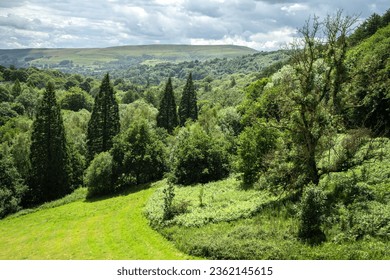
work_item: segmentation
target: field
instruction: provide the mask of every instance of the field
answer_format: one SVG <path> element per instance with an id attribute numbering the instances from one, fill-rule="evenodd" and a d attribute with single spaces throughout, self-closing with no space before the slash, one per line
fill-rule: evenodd
<path id="1" fill-rule="evenodd" d="M 174 246 L 155 231 L 150 228 L 146 219 L 142 213 L 143 206 L 149 197 L 162 182 L 148 186 L 144 186 L 115 197 L 91 201 L 85 199 L 87 189 L 80 189 L 67 198 L 43 206 L 35 211 L 25 211 L 0 221 L 0 259 L 4 260 L 13 259 L 92 259 L 96 260 L 119 259 L 189 259 L 190 257 L 177 250 Z"/>
<path id="2" fill-rule="evenodd" d="M 203 60 L 215 58 L 229 58 L 256 53 L 257 51 L 246 47 L 232 46 L 228 45 L 214 46 L 167 45 L 146 45 L 142 46 L 126 46 L 103 48 L 79 48 L 57 49 L 28 49 L 0 50 L 0 64 L 8 66 L 12 64 L 19 67 L 33 66 L 42 67 L 47 67 L 59 69 L 63 69 L 77 67 L 93 67 L 105 65 L 109 63 L 125 65 L 129 66 L 143 62 L 155 64 L 159 62 L 169 61 L 176 62 L 198 60 Z"/>

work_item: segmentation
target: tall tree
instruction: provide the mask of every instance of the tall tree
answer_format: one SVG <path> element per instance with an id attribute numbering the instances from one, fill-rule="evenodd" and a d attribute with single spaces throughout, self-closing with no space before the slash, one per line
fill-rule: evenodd
<path id="1" fill-rule="evenodd" d="M 188 119 L 196 120 L 198 117 L 197 99 L 195 90 L 192 78 L 192 73 L 190 73 L 187 79 L 186 85 L 185 86 L 183 90 L 181 101 L 179 107 L 179 117 L 180 125 L 183 126 Z"/>
<path id="2" fill-rule="evenodd" d="M 178 119 L 177 115 L 175 99 L 174 97 L 171 78 L 169 78 L 167 82 L 163 96 L 160 103 L 159 112 L 157 116 L 157 126 L 160 127 L 164 128 L 170 133 L 172 133 L 173 129 L 178 125 Z"/>
<path id="3" fill-rule="evenodd" d="M 87 141 L 89 156 L 89 160 L 92 160 L 95 155 L 101 152 L 109 150 L 113 144 L 113 137 L 118 134 L 120 130 L 119 113 L 118 104 L 115 98 L 113 87 L 110 82 L 109 76 L 108 72 L 103 79 L 101 84 L 99 93 L 96 97 L 90 120 L 88 124 Z"/>
<path id="4" fill-rule="evenodd" d="M 40 105 L 37 112 L 36 118 L 33 123 L 30 150 L 31 169 L 30 178 L 30 199 L 33 204 L 57 199 L 71 191 L 70 182 L 70 175 L 71 171 L 69 163 L 69 156 L 67 146 L 63 121 L 59 105 L 57 103 L 55 95 L 54 86 L 52 83 L 48 83 Z"/>

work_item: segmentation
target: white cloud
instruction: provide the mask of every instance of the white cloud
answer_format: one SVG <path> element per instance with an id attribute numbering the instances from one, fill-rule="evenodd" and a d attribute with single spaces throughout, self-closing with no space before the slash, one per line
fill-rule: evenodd
<path id="1" fill-rule="evenodd" d="M 295 3 L 291 5 L 282 6 L 281 9 L 282 11 L 286 11 L 288 14 L 292 14 L 295 15 L 296 13 L 296 12 L 309 10 L 311 8 L 305 4 Z"/>
<path id="2" fill-rule="evenodd" d="M 36 0 L 22 1 L 0 0 L 0 48 L 14 48 L 42 46 L 47 47 L 105 47 L 114 45 L 161 43 L 225 44 L 238 44 L 262 50 L 269 50 L 277 48 L 291 40 L 296 29 L 302 26 L 309 15 L 315 14 L 322 17 L 339 9 L 343 9 L 346 15 L 361 14 L 362 18 L 368 17 L 372 12 L 383 13 L 389 6 L 386 0 L 367 1 L 363 0 L 323 0 L 304 1 L 292 0 L 165 0 L 99 0 L 91 1 L 69 0 L 56 1 L 52 0 Z"/>

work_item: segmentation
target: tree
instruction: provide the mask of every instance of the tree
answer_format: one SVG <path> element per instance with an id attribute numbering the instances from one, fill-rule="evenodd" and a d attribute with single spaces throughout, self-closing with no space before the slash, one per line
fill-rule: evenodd
<path id="1" fill-rule="evenodd" d="M 112 169 L 112 157 L 109 152 L 103 152 L 95 156 L 85 173 L 85 183 L 88 189 L 88 196 L 105 195 L 114 193 L 115 189 L 115 185 L 113 184 Z"/>
<path id="2" fill-rule="evenodd" d="M 165 169 L 165 154 L 163 144 L 156 132 L 146 120 L 140 120 L 133 123 L 127 130 L 116 137 L 112 151 L 113 159 L 113 172 L 117 185 L 122 186 L 146 183 L 161 178 Z"/>
<path id="3" fill-rule="evenodd" d="M 112 147 L 114 136 L 118 134 L 120 130 L 119 113 L 118 103 L 115 98 L 113 87 L 110 82 L 109 76 L 108 72 L 103 79 L 100 88 L 98 95 L 96 96 L 91 118 L 88 124 L 87 138 L 87 142 L 89 154 L 89 160 L 92 160 L 95 155 L 108 150 Z"/>
<path id="4" fill-rule="evenodd" d="M 77 87 L 71 87 L 66 93 L 60 100 L 61 108 L 67 110 L 78 111 L 84 108 L 90 112 L 93 106 L 93 100 L 91 96 L 84 91 Z"/>
<path id="5" fill-rule="evenodd" d="M 70 172 L 69 157 L 63 121 L 59 105 L 57 103 L 55 95 L 54 86 L 52 83 L 48 83 L 32 127 L 30 154 L 31 168 L 29 183 L 30 191 L 29 197 L 32 203 L 40 203 L 60 198 L 71 191 L 70 178 Z"/>
<path id="6" fill-rule="evenodd" d="M 10 154 L 6 152 L 0 151 L 0 215 L 0 219 L 9 214 L 18 211 L 20 208 L 21 199 L 27 188 L 24 183 L 20 175 L 17 170 L 13 164 Z"/>
<path id="7" fill-rule="evenodd" d="M 197 99 L 195 90 L 192 78 L 192 73 L 190 73 L 187 80 L 186 84 L 183 90 L 181 101 L 179 107 L 179 115 L 180 125 L 183 126 L 188 119 L 194 120 L 195 121 L 198 117 Z"/>
<path id="8" fill-rule="evenodd" d="M 157 126 L 160 127 L 164 128 L 170 133 L 172 133 L 173 129 L 178 126 L 178 121 L 176 105 L 174 96 L 173 91 L 171 78 L 169 78 L 167 82 L 163 96 L 160 103 L 159 112 L 157 116 Z"/>
<path id="9" fill-rule="evenodd" d="M 238 153 L 240 157 L 239 164 L 239 171 L 243 173 L 242 178 L 244 184 L 250 185 L 256 182 L 259 177 L 261 171 L 265 171 L 264 159 L 266 155 L 276 148 L 276 143 L 278 135 L 276 129 L 268 126 L 266 122 L 262 123 L 260 122 L 255 124 L 251 127 L 247 127 L 240 135 Z"/>
<path id="10" fill-rule="evenodd" d="M 19 80 L 17 79 L 14 84 L 11 91 L 14 98 L 15 98 L 21 94 L 22 92 L 22 90 Z"/>
<path id="11" fill-rule="evenodd" d="M 185 127 L 181 128 L 175 140 L 175 144 L 171 151 L 171 159 L 173 180 L 177 183 L 185 185 L 188 185 L 196 183 L 204 183 L 225 178 L 229 173 L 229 161 L 223 140 L 208 135 L 202 127 L 197 123 L 189 124 Z"/>

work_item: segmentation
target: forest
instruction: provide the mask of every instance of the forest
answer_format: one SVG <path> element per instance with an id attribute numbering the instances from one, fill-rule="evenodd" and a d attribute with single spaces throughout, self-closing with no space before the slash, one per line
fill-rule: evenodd
<path id="1" fill-rule="evenodd" d="M 149 196 L 139 210 L 150 226 L 185 255 L 210 259 L 390 259 L 390 9 L 383 15 L 374 14 L 357 27 L 357 17 L 344 15 L 341 11 L 323 18 L 310 17 L 298 31 L 299 37 L 288 49 L 268 53 L 262 52 L 235 57 L 185 61 L 160 61 L 113 68 L 108 73 L 64 72 L 54 69 L 0 65 L 0 230 L 4 243 L 12 242 L 4 235 L 18 219 L 83 200 L 92 204 L 147 191 Z M 125 217 L 135 216 L 126 212 Z"/>

